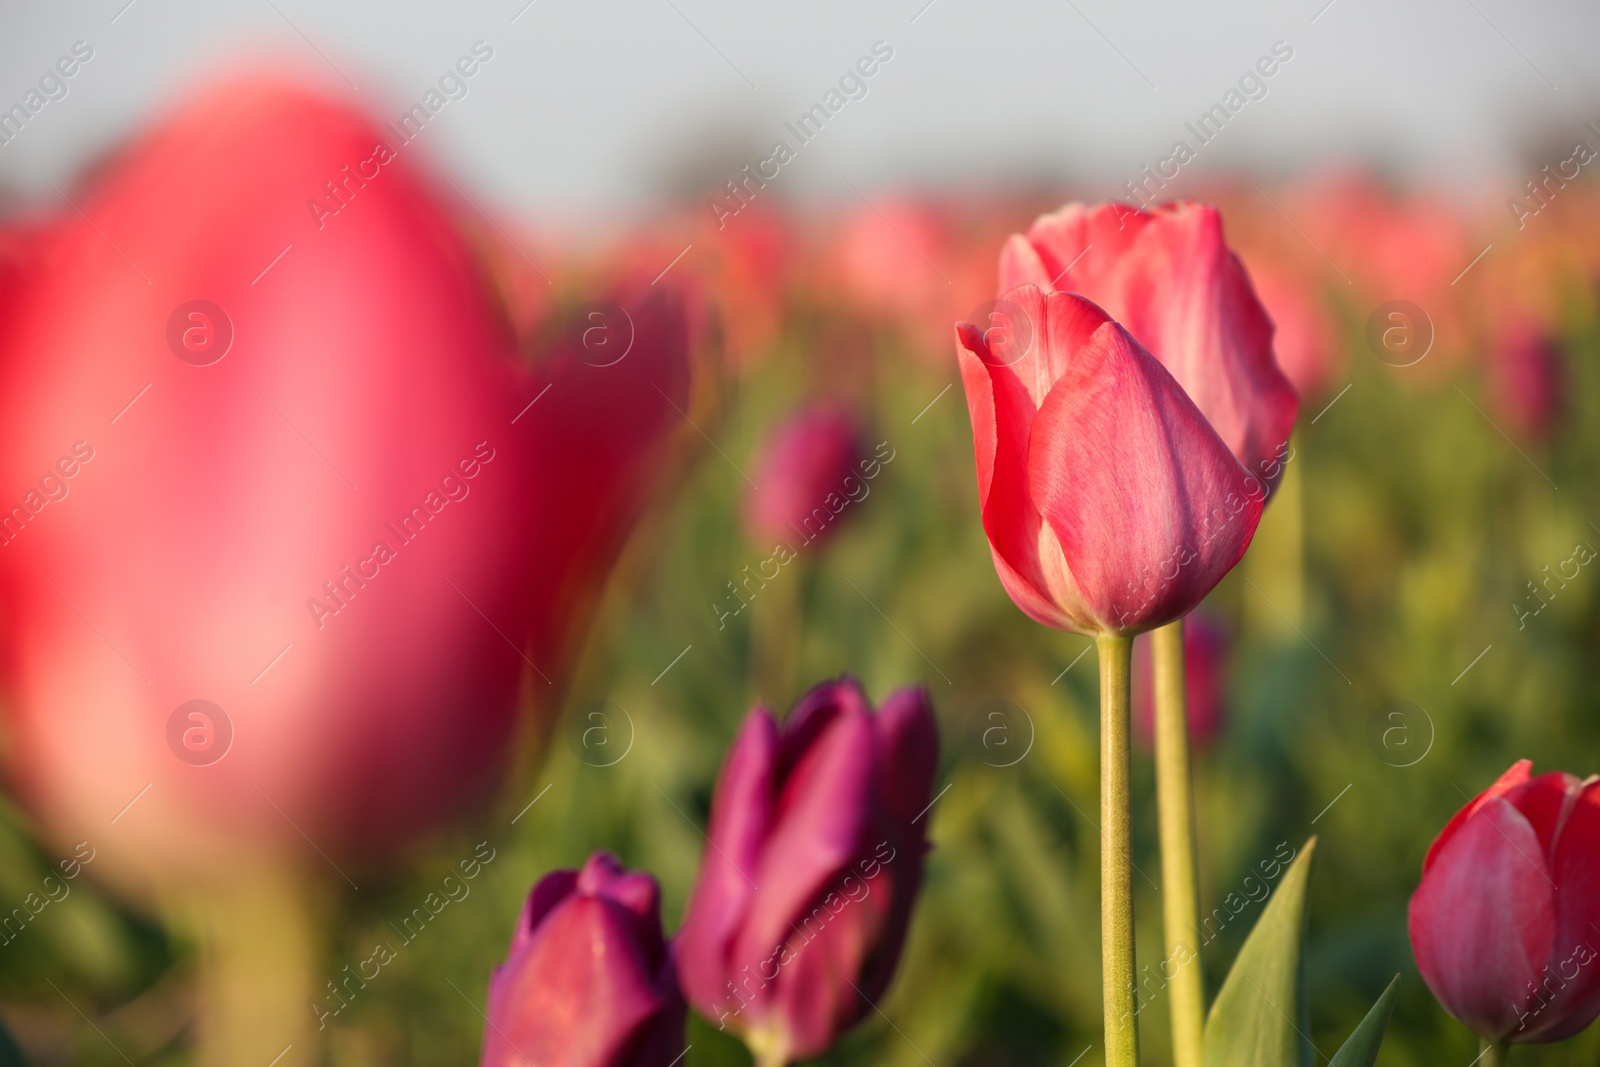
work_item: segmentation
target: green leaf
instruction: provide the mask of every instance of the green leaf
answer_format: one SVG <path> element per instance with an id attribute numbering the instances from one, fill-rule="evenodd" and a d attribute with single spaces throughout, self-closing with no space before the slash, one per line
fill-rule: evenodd
<path id="1" fill-rule="evenodd" d="M 1302 1034 L 1305 1013 L 1302 974 L 1302 953 L 1311 862 L 1317 839 L 1310 838 L 1288 869 L 1238 955 L 1213 1004 L 1204 1031 L 1203 1067 L 1300 1067 L 1309 1050 Z"/>
<path id="2" fill-rule="evenodd" d="M 1376 1060 L 1397 996 L 1400 979 L 1398 973 L 1377 1001 L 1330 1062 L 1329 1067 L 1372 1067 Z"/>

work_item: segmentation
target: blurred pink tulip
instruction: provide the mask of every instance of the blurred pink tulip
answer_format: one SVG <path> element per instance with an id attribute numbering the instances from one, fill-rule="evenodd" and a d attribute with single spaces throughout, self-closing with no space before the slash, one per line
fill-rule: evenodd
<path id="1" fill-rule="evenodd" d="M 667 1067 L 679 1061 L 685 1049 L 686 1006 L 677 987 L 671 950 L 662 937 L 659 884 L 648 874 L 625 871 L 612 855 L 597 851 L 580 871 L 562 870 L 546 875 L 530 892 L 519 919 L 505 963 L 496 969 L 491 981 L 481 1067 Z"/>
<path id="2" fill-rule="evenodd" d="M 1530 776 L 1532 762 L 1524 759 L 1456 814 L 1430 847 L 1409 910 L 1409 935 L 1422 977 L 1446 1010 L 1485 1040 L 1517 1044 L 1559 1041 L 1583 1030 L 1600 1014 L 1600 955 L 1594 947 L 1600 912 L 1600 776 L 1583 780 L 1562 771 Z"/>
<path id="3" fill-rule="evenodd" d="M 859 467 L 866 454 L 860 424 L 844 405 L 823 400 L 804 408 L 775 426 L 762 443 L 750 472 L 754 484 L 744 496 L 744 523 L 752 539 L 760 544 L 812 540 L 837 528 L 833 521 L 864 482 Z"/>
<path id="4" fill-rule="evenodd" d="M 898 690 L 875 715 L 859 685 L 849 678 L 819 685 L 800 700 L 782 728 L 762 707 L 752 711 L 722 768 L 712 803 L 707 849 L 677 944 L 681 980 L 692 1004 L 710 1020 L 743 1036 L 763 1064 L 819 1056 L 881 996 L 895 971 L 917 891 L 927 842 L 925 817 L 937 764 L 937 732 L 931 708 L 922 688 Z"/>
<path id="5" fill-rule="evenodd" d="M 1552 433 L 1560 411 L 1563 382 L 1561 349 L 1555 339 L 1529 319 L 1516 319 L 1490 336 L 1487 363 L 1488 395 L 1494 411 L 1513 433 L 1527 440 L 1544 440 Z"/>
<path id="6" fill-rule="evenodd" d="M 1191 745 L 1197 751 L 1209 746 L 1225 729 L 1224 681 L 1228 641 L 1227 634 L 1220 625 L 1204 614 L 1192 612 L 1184 621 L 1185 684 L 1188 731 Z M 1137 639 L 1134 646 L 1132 683 L 1133 723 L 1136 738 L 1148 749 L 1154 747 L 1154 688 L 1149 639 Z"/>
<path id="7" fill-rule="evenodd" d="M 1012 324 L 1004 332 L 957 325 L 959 359 L 973 428 L 982 518 L 1000 580 L 1022 611 L 1043 624 L 1087 634 L 1134 633 L 1169 622 L 1189 612 L 1244 555 L 1260 518 L 1266 490 L 1245 470 L 1172 375 L 1101 309 L 1080 296 L 1023 285 L 1002 298 Z"/>
<path id="8" fill-rule="evenodd" d="M 632 340 L 625 359 L 600 367 L 569 332 L 531 368 L 515 362 L 512 339 L 450 218 L 391 126 L 380 130 L 344 107 L 272 81 L 245 81 L 210 92 L 119 155 L 52 220 L 22 238 L 27 269 L 17 273 L 0 322 L 0 598 L 8 621 L 0 642 L 9 769 L 29 807 L 70 841 L 86 834 L 146 872 L 226 871 L 231 856 L 278 853 L 320 867 L 318 854 L 382 856 L 488 798 L 512 756 L 522 703 L 552 704 L 596 590 L 661 469 L 687 393 L 689 342 L 682 303 L 662 286 L 612 294 Z"/>
<path id="9" fill-rule="evenodd" d="M 1169 371 L 1244 467 L 1270 489 L 1280 480 L 1298 405 L 1294 390 L 1273 355 L 1273 327 L 1240 261 L 1225 242 L 1220 214 L 1213 207 L 1180 201 L 1146 212 L 1111 203 L 1091 209 L 1075 202 L 1036 220 L 1026 237 L 1013 234 L 1001 254 L 1000 285 L 1002 292 L 1029 283 L 1049 291 L 1074 292 L 1098 304 Z"/>

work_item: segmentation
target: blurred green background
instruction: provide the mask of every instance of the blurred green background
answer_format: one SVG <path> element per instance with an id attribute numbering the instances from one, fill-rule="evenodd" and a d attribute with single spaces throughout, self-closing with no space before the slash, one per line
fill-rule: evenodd
<path id="1" fill-rule="evenodd" d="M 1100 1062 L 1096 712 L 1096 664 L 1087 639 L 1038 627 L 1012 605 L 995 577 L 977 514 L 969 423 L 952 355 L 912 331 L 793 286 L 784 294 L 778 337 L 729 375 L 707 447 L 663 512 L 640 533 L 610 591 L 544 763 L 483 826 L 418 858 L 404 877 L 354 895 L 331 933 L 326 978 L 365 958 L 483 840 L 495 858 L 341 1013 L 330 1029 L 335 1064 L 439 1065 L 476 1063 L 488 974 L 502 958 L 523 895 L 542 874 L 604 848 L 661 879 L 668 930 L 680 921 L 701 852 L 712 783 L 726 747 L 753 701 L 784 709 L 813 682 L 848 671 L 877 699 L 903 684 L 927 684 L 941 720 L 943 751 L 924 888 L 898 977 L 874 1013 L 822 1062 L 839 1065 L 1094 1065 Z M 1561 412 L 1546 442 L 1507 436 L 1492 422 L 1479 332 L 1407 369 L 1381 363 L 1364 340 L 1370 305 L 1333 275 L 1318 282 L 1335 320 L 1339 368 L 1323 393 L 1305 398 L 1289 477 L 1244 561 L 1203 607 L 1231 633 L 1223 734 L 1196 761 L 1204 910 L 1212 911 L 1265 861 L 1318 835 L 1309 932 L 1310 1035 L 1324 1062 L 1397 971 L 1403 989 L 1379 1064 L 1401 1067 L 1472 1063 L 1478 1042 L 1436 1005 L 1414 968 L 1404 923 L 1426 847 L 1451 814 L 1519 758 L 1583 775 L 1600 768 L 1595 715 L 1598 575 L 1585 568 L 1543 612 L 1517 625 L 1527 586 L 1585 542 L 1598 546 L 1600 339 L 1588 277 L 1566 276 L 1551 328 L 1562 352 Z M 96 889 L 92 867 L 0 952 L 0 992 L 8 1022 L 41 1063 L 119 1064 L 126 1049 L 141 1064 L 183 1064 L 193 946 Z M 739 517 L 747 466 L 765 428 L 809 396 L 845 396 L 894 456 L 830 541 L 806 548 L 739 616 L 717 623 L 727 584 L 771 552 L 746 540 Z M 1153 770 L 1144 751 L 1134 761 L 1140 960 L 1161 956 Z M 34 845 L 25 817 L 7 807 L 0 822 L 0 904 L 20 903 L 59 859 Z M 1541 1067 L 1600 1063 L 1600 1029 L 1559 1045 L 1517 1050 L 1512 1062 Z M 692 1021 L 687 1067 L 749 1063 L 736 1041 Z M 1249 903 L 1205 949 L 1211 994 L 1261 907 Z M 1140 1017 L 1148 1064 L 1167 1064 L 1167 1003 L 1158 993 Z M 611 701 L 607 737 L 582 739 L 596 701 Z"/>

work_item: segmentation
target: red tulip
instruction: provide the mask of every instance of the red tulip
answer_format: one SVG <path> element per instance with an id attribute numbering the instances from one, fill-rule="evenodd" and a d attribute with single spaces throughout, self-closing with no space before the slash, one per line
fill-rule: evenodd
<path id="1" fill-rule="evenodd" d="M 1563 382 L 1561 352 L 1558 343 L 1530 319 L 1520 318 L 1499 329 L 1491 339 L 1487 362 L 1488 392 L 1495 412 L 1511 431 L 1525 439 L 1542 440 L 1553 430 L 1559 412 Z"/>
<path id="2" fill-rule="evenodd" d="M 1421 883 L 1410 901 L 1408 928 L 1421 975 L 1445 1009 L 1485 1040 L 1530 1043 L 1555 1042 L 1584 1030 L 1600 1013 L 1600 868 L 1600 775 L 1582 781 L 1562 771 L 1530 777 L 1531 761 L 1522 760 L 1454 816 L 1428 850 Z"/>
<path id="3" fill-rule="evenodd" d="M 1145 212 L 1112 203 L 1091 209 L 1075 202 L 1036 220 L 1026 238 L 1014 234 L 1001 255 L 1001 290 L 1024 284 L 1083 295 L 1100 306 L 1166 367 L 1246 469 L 1272 488 L 1281 476 L 1298 404 L 1294 389 L 1273 358 L 1273 328 L 1240 261 L 1225 243 L 1220 215 L 1213 207 L 1182 201 Z"/>
<path id="4" fill-rule="evenodd" d="M 1184 625 L 1185 681 L 1188 733 L 1192 747 L 1197 750 L 1207 747 L 1225 728 L 1224 675 L 1226 666 L 1227 634 L 1220 625 L 1202 613 L 1193 613 L 1186 618 Z M 1154 687 L 1149 640 L 1138 639 L 1134 647 L 1133 692 L 1133 724 L 1136 736 L 1148 749 L 1154 745 Z"/>
<path id="5" fill-rule="evenodd" d="M 860 426 L 848 409 L 836 403 L 821 402 L 801 410 L 776 426 L 763 443 L 751 471 L 754 484 L 744 498 L 745 525 L 752 538 L 762 544 L 815 539 L 836 529 L 834 521 L 852 501 L 863 499 L 870 490 L 858 464 L 867 464 Z"/>
<path id="6" fill-rule="evenodd" d="M 866 1015 L 891 980 L 905 936 L 927 846 L 925 816 L 937 763 L 937 733 L 927 696 L 920 688 L 897 691 L 875 715 L 857 683 L 847 679 L 818 685 L 800 701 L 782 728 L 760 707 L 750 714 L 719 775 L 710 815 L 709 843 L 677 944 L 681 980 L 690 1000 L 709 1019 L 744 1036 L 763 1064 L 819 1056 L 845 1029 Z"/>
<path id="7" fill-rule="evenodd" d="M 496 969 L 491 981 L 481 1066 L 490 1067 L 668 1067 L 679 1060 L 685 1048 L 686 1006 L 677 987 L 670 947 L 663 941 L 658 883 L 646 873 L 625 871 L 612 855 L 596 851 L 580 871 L 564 870 L 548 874 L 529 892 L 504 964 Z"/>
<path id="8" fill-rule="evenodd" d="M 660 287 L 612 296 L 631 316 L 632 351 L 615 365 L 598 367 L 572 335 L 525 368 L 456 229 L 402 141 L 342 107 L 274 83 L 247 82 L 209 94 L 114 159 L 53 221 L 23 239 L 29 268 L 17 275 L 0 323 L 0 491 L 5 494 L 0 590 L 8 622 L 0 641 L 10 770 L 30 807 L 69 841 L 85 835 L 150 872 L 227 869 L 231 856 L 270 851 L 321 866 L 319 855 L 383 855 L 486 797 L 509 760 L 522 702 L 558 693 L 577 628 L 658 470 L 686 393 L 688 342 L 681 303 Z"/>
<path id="9" fill-rule="evenodd" d="M 1001 582 L 1022 610 L 1045 625 L 1091 634 L 1137 632 L 1170 622 L 1192 609 L 1244 554 L 1259 520 L 1265 495 L 1172 375 L 1099 307 L 1074 294 L 1050 293 L 1026 285 L 1007 294 L 1001 305 L 1013 320 L 1003 336 L 962 323 L 957 328 L 961 367 L 973 429 L 983 522 Z"/>

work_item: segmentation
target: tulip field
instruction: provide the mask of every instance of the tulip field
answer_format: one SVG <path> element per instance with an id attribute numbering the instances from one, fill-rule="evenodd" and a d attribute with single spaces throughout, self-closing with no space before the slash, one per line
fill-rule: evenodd
<path id="1" fill-rule="evenodd" d="M 1577 1067 L 1600 1062 L 1600 542 L 1600 191 L 1589 174 L 1484 201 L 1358 166 L 1212 175 L 1174 195 L 1035 182 L 932 191 L 905 184 L 816 199 L 733 183 L 585 241 L 474 203 L 392 129 L 348 100 L 271 77 L 225 79 L 154 119 L 53 202 L 8 201 L 0 240 L 0 1065 L 836 1067 Z"/>

